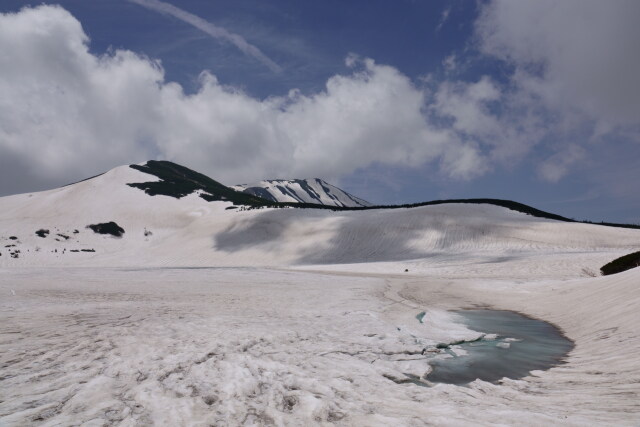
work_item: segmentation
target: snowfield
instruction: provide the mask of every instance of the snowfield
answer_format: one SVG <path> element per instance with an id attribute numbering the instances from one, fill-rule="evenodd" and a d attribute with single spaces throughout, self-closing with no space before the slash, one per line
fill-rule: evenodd
<path id="1" fill-rule="evenodd" d="M 153 181 L 154 177 L 124 166 L 95 178 L 55 190 L 0 198 L 0 425 L 167 425 L 551 425 L 638 425 L 640 421 L 640 269 L 605 277 L 592 277 L 607 261 L 640 248 L 640 231 L 541 219 L 491 205 L 450 204 L 407 209 L 340 212 L 304 209 L 230 209 L 231 202 L 207 202 L 194 193 L 181 199 L 149 195 L 125 183 Z M 498 384 L 476 381 L 464 387 L 438 383 L 427 387 L 403 383 L 408 374 L 421 377 L 431 370 L 422 348 L 479 337 L 479 333 L 466 328 L 450 310 L 481 307 L 518 311 L 556 324 L 576 345 L 564 364 L 516 381 L 507 379 Z M 86 225 L 114 221 L 126 231 L 121 238 L 95 233 Z M 425 311 L 424 324 L 415 317 Z M 43 238 L 35 232 L 50 230 Z"/>

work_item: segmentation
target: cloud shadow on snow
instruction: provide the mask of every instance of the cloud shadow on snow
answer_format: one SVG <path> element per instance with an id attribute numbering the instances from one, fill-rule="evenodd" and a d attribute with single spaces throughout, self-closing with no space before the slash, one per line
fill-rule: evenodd
<path id="1" fill-rule="evenodd" d="M 214 249 L 230 253 L 251 249 L 279 252 L 299 241 L 300 249 L 295 251 L 298 255 L 294 262 L 298 264 L 336 264 L 414 260 L 437 256 L 453 244 L 462 246 L 490 234 L 495 238 L 506 233 L 501 227 L 488 230 L 489 224 L 468 224 L 463 227 L 455 226 L 444 217 L 436 218 L 404 210 L 391 213 L 386 211 L 354 212 L 334 212 L 319 210 L 286 209 L 263 212 L 248 219 L 239 220 L 214 236 Z M 418 242 L 427 234 L 441 236 L 426 242 Z M 502 256 L 486 262 L 503 262 L 510 258 Z M 317 242 L 308 240 L 315 235 L 319 236 Z M 328 239 L 321 236 L 327 232 Z M 335 223 L 326 220 L 334 219 Z"/>

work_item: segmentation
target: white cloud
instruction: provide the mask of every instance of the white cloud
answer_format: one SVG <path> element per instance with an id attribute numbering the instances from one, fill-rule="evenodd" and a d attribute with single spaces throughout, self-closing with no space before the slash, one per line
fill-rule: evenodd
<path id="1" fill-rule="evenodd" d="M 539 143 L 546 133 L 539 117 L 522 107 L 511 92 L 487 76 L 483 76 L 475 82 L 461 81 L 446 81 L 435 83 L 434 93 L 428 108 L 430 114 L 444 122 L 442 126 L 455 133 L 457 138 L 465 144 L 458 161 L 461 166 L 472 159 L 477 159 L 477 166 L 463 177 L 470 178 L 499 167 L 509 168 L 521 161 L 535 145 Z M 451 170 L 466 170 L 457 166 Z"/>
<path id="2" fill-rule="evenodd" d="M 640 2 L 633 0 L 618 0 L 609 2 L 596 0 L 543 0 L 524 2 L 496 0 L 485 5 L 476 24 L 476 29 L 482 52 L 508 62 L 515 67 L 512 83 L 526 96 L 535 97 L 543 107 L 562 116 L 563 126 L 571 128 L 589 121 L 598 129 L 597 136 L 628 126 L 638 126 L 640 116 L 640 57 L 638 49 L 640 45 L 640 27 L 637 20 L 640 15 Z"/>
<path id="3" fill-rule="evenodd" d="M 580 146 L 576 144 L 569 144 L 560 151 L 552 155 L 541 163 L 538 170 L 541 177 L 550 182 L 557 182 L 568 173 L 570 167 L 585 158 L 585 150 Z"/>
<path id="4" fill-rule="evenodd" d="M 448 21 L 451 10 L 451 8 L 447 6 L 442 12 L 439 22 L 436 27 L 436 32 L 439 32 L 446 23 Z"/>
<path id="5" fill-rule="evenodd" d="M 445 58 L 442 62 L 443 68 L 444 66 L 445 71 L 450 72 L 454 71 L 457 67 L 456 58 L 456 54 L 454 53 L 446 57 Z"/>
<path id="6" fill-rule="evenodd" d="M 638 144 L 640 120 L 640 56 L 634 55 L 640 32 L 631 18 L 639 3 L 616 2 L 617 7 L 608 9 L 605 3 L 579 2 L 570 14 L 565 3 L 495 1 L 484 5 L 476 27 L 480 51 L 513 65 L 506 82 L 485 76 L 473 81 L 424 79 L 422 89 L 395 68 L 349 54 L 345 61 L 351 72 L 329 78 L 323 91 L 305 95 L 294 89 L 286 96 L 256 99 L 238 89 L 224 85 L 208 72 L 202 72 L 198 91 L 186 95 L 180 85 L 166 81 L 161 63 L 129 51 L 118 50 L 98 57 L 88 51 L 88 39 L 79 22 L 62 7 L 42 6 L 0 16 L 0 192 L 25 187 L 11 183 L 18 167 L 27 181 L 57 185 L 120 165 L 158 157 L 179 162 L 230 184 L 269 178 L 320 177 L 335 179 L 375 164 L 405 167 L 437 165 L 444 175 L 457 179 L 470 179 L 496 168 L 514 167 L 536 148 L 539 176 L 555 182 L 589 159 L 590 145 L 602 140 Z"/>
<path id="7" fill-rule="evenodd" d="M 237 183 L 273 177 L 301 177 L 318 176 L 334 179 L 373 164 L 417 166 L 442 158 L 443 173 L 465 178 L 485 169 L 475 142 L 461 139 L 457 131 L 433 125 L 424 113 L 426 94 L 395 68 L 352 56 L 346 59 L 352 73 L 330 77 L 323 91 L 305 96 L 294 89 L 288 96 L 256 99 L 235 88 L 222 85 L 210 73 L 202 72 L 199 91 L 185 95 L 181 86 L 164 80 L 164 73 L 160 63 L 128 51 L 120 50 L 98 57 L 87 51 L 88 40 L 79 22 L 61 7 L 41 6 L 14 14 L 0 15 L 0 63 L 3 74 L 0 84 L 0 156 L 29 166 L 23 175 L 58 183 L 81 177 L 119 165 L 155 158 L 166 158 L 199 170 L 226 183 Z M 471 94 L 482 102 L 488 96 L 484 87 L 477 87 Z"/>
<path id="8" fill-rule="evenodd" d="M 157 84 L 162 78 L 162 72 L 158 64 L 128 52 L 120 51 L 112 56 L 99 58 L 88 53 L 86 44 L 87 40 L 79 22 L 60 7 L 41 7 L 10 15 L 0 15 L 0 67 L 2 74 L 0 81 L 0 154 L 22 159 L 30 166 L 32 174 L 45 178 L 67 176 L 70 169 L 80 173 L 88 173 L 146 155 L 150 151 L 141 142 L 152 122 L 154 113 L 149 106 L 155 105 L 158 95 Z"/>
<path id="9" fill-rule="evenodd" d="M 435 101 L 431 107 L 439 114 L 448 116 L 454 119 L 452 124 L 453 128 L 465 134 L 481 138 L 486 137 L 500 130 L 500 125 L 496 117 L 491 112 L 488 105 L 492 102 L 499 101 L 501 94 L 499 88 L 486 75 L 476 83 L 460 82 L 445 82 L 440 85 L 435 95 Z"/>
<path id="10" fill-rule="evenodd" d="M 511 128 L 514 142 L 505 146 L 516 147 L 523 155 L 539 144 L 547 158 L 537 165 L 539 176 L 554 183 L 580 165 L 590 161 L 589 153 L 594 152 L 594 144 L 610 144 L 612 152 L 624 153 L 630 144 L 636 144 L 640 137 L 640 57 L 638 49 L 640 45 L 640 28 L 637 24 L 637 18 L 640 14 L 640 2 L 624 0 L 608 2 L 593 0 L 564 0 L 560 2 L 551 0 L 523 1 L 494 0 L 485 4 L 476 23 L 476 35 L 480 52 L 509 64 L 513 71 L 499 88 L 503 101 L 499 113 L 492 115 L 503 133 Z M 496 125 L 489 119 L 485 127 Z"/>

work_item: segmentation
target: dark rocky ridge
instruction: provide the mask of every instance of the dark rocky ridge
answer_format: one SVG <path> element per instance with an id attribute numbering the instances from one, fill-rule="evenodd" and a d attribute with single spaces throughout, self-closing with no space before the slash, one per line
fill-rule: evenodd
<path id="1" fill-rule="evenodd" d="M 161 179 L 160 181 L 139 183 L 127 183 L 132 187 L 141 189 L 151 196 L 162 195 L 173 197 L 178 199 L 188 195 L 198 190 L 202 191 L 200 197 L 208 201 L 229 201 L 236 205 L 261 206 L 273 204 L 262 198 L 236 191 L 204 175 L 182 166 L 168 161 L 149 161 L 144 165 L 131 165 L 130 167 L 139 171 L 156 176 Z"/>

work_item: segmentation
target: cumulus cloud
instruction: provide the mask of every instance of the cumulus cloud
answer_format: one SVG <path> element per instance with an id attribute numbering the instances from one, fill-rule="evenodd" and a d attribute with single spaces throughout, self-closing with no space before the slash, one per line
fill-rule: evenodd
<path id="1" fill-rule="evenodd" d="M 538 115 L 532 113 L 515 98 L 514 94 L 487 76 L 483 76 L 476 81 L 446 81 L 436 82 L 427 110 L 433 121 L 438 121 L 456 135 L 456 138 L 464 143 L 464 156 L 460 156 L 457 165 L 449 169 L 461 171 L 453 175 L 468 178 L 479 175 L 498 167 L 508 167 L 521 161 L 544 136 L 546 132 Z M 473 164 L 475 167 L 459 167 L 463 164 Z"/>
<path id="2" fill-rule="evenodd" d="M 554 182 L 567 173 L 571 165 L 576 165 L 588 157 L 589 144 L 602 143 L 629 144 L 640 138 L 640 57 L 637 50 L 640 45 L 640 28 L 637 24 L 637 18 L 640 14 L 640 3 L 633 0 L 619 0 L 612 2 L 592 0 L 565 0 L 561 2 L 546 0 L 523 2 L 496 0 L 484 4 L 476 24 L 478 47 L 482 53 L 507 63 L 514 69 L 502 91 L 521 114 L 512 116 L 515 121 L 536 118 L 538 137 L 528 139 L 532 145 L 548 140 L 558 153 L 540 164 L 540 175 Z M 557 142 L 562 140 L 573 141 L 569 147 Z"/>
<path id="3" fill-rule="evenodd" d="M 591 146 L 600 140 L 637 142 L 640 112 L 640 56 L 632 54 L 640 43 L 639 31 L 632 17 L 637 16 L 638 2 L 616 2 L 617 8 L 608 8 L 604 2 L 541 2 L 490 2 L 483 5 L 475 29 L 480 52 L 512 65 L 505 81 L 485 76 L 470 80 L 427 79 L 420 88 L 396 68 L 350 54 L 345 60 L 349 73 L 329 78 L 323 90 L 306 95 L 294 89 L 287 95 L 258 100 L 239 89 L 221 84 L 213 74 L 202 72 L 197 92 L 185 93 L 179 84 L 167 81 L 160 62 L 124 49 L 98 56 L 88 51 L 89 40 L 76 18 L 59 6 L 42 6 L 0 16 L 0 180 L 2 192 L 26 191 L 30 188 L 58 185 L 121 165 L 156 158 L 177 161 L 231 185 L 268 178 L 318 177 L 336 179 L 372 165 L 411 167 L 431 165 L 448 177 L 467 180 L 499 167 L 514 167 L 536 148 L 539 177 L 554 183 L 590 157 Z M 24 182 L 14 183 L 17 168 L 23 169 Z M 131 0 L 149 4 L 150 0 Z M 460 58 L 451 56 L 451 64 Z"/>
<path id="4" fill-rule="evenodd" d="M 163 78 L 159 64 L 128 52 L 120 51 L 111 56 L 100 58 L 91 55 L 87 49 L 87 38 L 78 21 L 60 7 L 41 7 L 36 9 L 26 9 L 16 14 L 0 15 L 0 67 L 2 74 L 0 81 L 0 157 L 13 159 L 29 166 L 24 176 L 31 175 L 32 179 L 66 178 L 79 176 L 148 155 L 150 151 L 144 142 L 153 121 L 154 111 L 150 108 L 159 96 L 157 83 Z M 3 173 L 2 180 L 12 180 Z"/>
<path id="5" fill-rule="evenodd" d="M 568 0 L 560 2 L 549 0 L 518 2 L 497 0 L 490 3 L 483 9 L 477 25 L 482 51 L 513 64 L 517 69 L 516 82 L 521 88 L 538 96 L 550 107 L 563 110 L 572 109 L 613 125 L 636 124 L 640 115 L 640 56 L 637 49 L 640 44 L 640 29 L 637 24 L 640 13 L 640 3 L 633 0 L 617 0 L 613 2 L 605 2 L 594 0 Z"/>
<path id="6" fill-rule="evenodd" d="M 331 76 L 322 92 L 304 95 L 294 89 L 286 96 L 256 99 L 233 87 L 224 86 L 211 74 L 203 71 L 197 93 L 187 94 L 179 84 L 165 81 L 161 63 L 129 51 L 119 50 L 98 57 L 88 51 L 88 39 L 79 22 L 62 7 L 40 6 L 0 16 L 0 69 L 4 70 L 0 84 L 0 155 L 27 164 L 31 175 L 56 182 L 85 176 L 118 165 L 154 158 L 163 158 L 179 162 L 202 171 L 227 183 L 237 183 L 272 177 L 301 177 L 318 176 L 336 178 L 373 164 L 416 166 L 440 159 L 443 172 L 462 178 L 472 176 L 482 169 L 482 160 L 476 144 L 462 139 L 455 130 L 433 124 L 424 112 L 426 94 L 395 68 L 353 56 L 347 58 L 350 74 Z M 473 92 L 477 99 L 484 100 L 487 94 Z"/>

